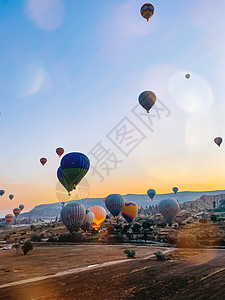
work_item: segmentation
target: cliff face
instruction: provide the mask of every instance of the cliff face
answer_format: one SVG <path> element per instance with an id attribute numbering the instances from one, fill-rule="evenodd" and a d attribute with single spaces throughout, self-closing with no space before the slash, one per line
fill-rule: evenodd
<path id="1" fill-rule="evenodd" d="M 220 194 L 218 195 L 204 195 L 197 199 L 198 200 L 183 203 L 182 205 L 181 203 L 181 208 L 184 210 L 188 210 L 205 211 L 211 209 L 213 209 L 219 207 L 223 200 L 225 200 L 225 194 Z"/>

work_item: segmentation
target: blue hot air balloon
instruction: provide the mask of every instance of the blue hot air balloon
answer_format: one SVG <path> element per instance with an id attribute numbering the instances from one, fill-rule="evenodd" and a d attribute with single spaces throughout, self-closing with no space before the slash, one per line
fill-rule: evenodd
<path id="1" fill-rule="evenodd" d="M 0 196 L 3 196 L 5 192 L 4 190 L 0 190 Z"/>
<path id="2" fill-rule="evenodd" d="M 153 189 L 149 189 L 147 192 L 147 194 L 152 201 L 154 197 L 156 193 L 157 192 Z"/>
<path id="3" fill-rule="evenodd" d="M 24 208 L 24 205 L 20 204 L 22 205 L 19 205 L 19 207 L 21 210 L 21 212 Z"/>
<path id="4" fill-rule="evenodd" d="M 81 227 L 84 231 L 85 231 L 89 230 L 94 222 L 95 218 L 95 215 L 93 211 L 88 209 L 86 211 L 86 215 L 83 223 Z"/>
<path id="5" fill-rule="evenodd" d="M 71 185 L 71 183 L 76 187 L 88 171 L 90 167 L 90 163 L 89 159 L 85 154 L 76 152 L 66 154 L 62 159 L 61 162 L 61 168 L 63 173 Z"/>
<path id="6" fill-rule="evenodd" d="M 71 233 L 72 232 L 74 231 L 77 232 L 83 223 L 86 215 L 86 210 L 84 206 L 82 204 L 78 203 L 73 203 L 65 205 L 61 211 L 61 218 L 63 223 Z"/>
<path id="7" fill-rule="evenodd" d="M 163 216 L 167 222 L 172 222 L 173 220 L 176 216 L 180 209 L 179 203 L 174 199 L 165 199 L 160 201 L 158 207 L 159 207 L 159 211 Z"/>
<path id="8" fill-rule="evenodd" d="M 177 187 L 173 187 L 173 189 L 172 189 L 175 194 L 178 192 L 178 188 Z"/>
<path id="9" fill-rule="evenodd" d="M 112 195 L 108 195 L 105 200 L 105 204 L 107 208 L 114 217 L 119 215 L 123 208 L 125 204 L 124 197 L 119 194 L 110 194 Z"/>
<path id="10" fill-rule="evenodd" d="M 14 197 L 14 195 L 10 194 L 9 197 L 9 198 L 11 201 Z"/>
<path id="11" fill-rule="evenodd" d="M 61 202 L 61 208 L 63 208 L 66 204 L 66 202 Z"/>
<path id="12" fill-rule="evenodd" d="M 139 96 L 139 99 L 138 99 L 141 106 L 146 109 L 149 114 L 149 111 L 155 103 L 156 101 L 156 95 L 151 91 L 146 91 L 142 92 Z"/>

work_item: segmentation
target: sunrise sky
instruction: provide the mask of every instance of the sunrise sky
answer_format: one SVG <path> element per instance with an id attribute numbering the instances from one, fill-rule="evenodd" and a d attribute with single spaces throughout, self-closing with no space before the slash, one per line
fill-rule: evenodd
<path id="1" fill-rule="evenodd" d="M 225 35 L 224 0 L 189 0 L 151 1 L 155 8 L 154 16 L 148 22 L 140 16 L 140 8 L 144 1 L 130 0 L 88 0 L 84 1 L 60 0 L 0 0 L 0 134 L 1 138 L 0 157 L 0 188 L 7 192 L 0 200 L 0 217 L 20 204 L 25 205 L 27 211 L 39 204 L 60 201 L 64 191 L 57 183 L 56 172 L 60 161 L 54 150 L 58 147 L 63 147 L 66 153 L 74 151 L 83 152 L 89 156 L 92 167 L 96 166 L 96 172 L 90 169 L 81 187 L 70 199 L 77 199 L 83 196 L 96 197 L 104 197 L 111 193 L 146 193 L 147 189 L 154 188 L 159 193 L 171 192 L 172 186 L 178 186 L 180 191 L 189 190 L 213 190 L 225 188 L 225 144 L 218 148 L 213 141 L 216 136 L 225 137 Z M 145 111 L 138 104 L 138 95 L 145 90 L 153 90 L 158 97 L 156 107 L 161 108 L 159 115 L 153 109 L 151 129 L 145 121 L 147 115 L 139 115 Z M 97 163 L 92 152 L 101 146 L 107 151 L 102 159 Z M 43 168 L 39 161 L 42 156 L 49 160 Z M 115 136 L 125 128 L 128 136 Z M 12 193 L 16 196 L 11 202 L 7 196 Z M 185 77 L 186 73 L 192 74 L 188 81 Z M 87 191 L 82 195 L 82 188 Z"/>

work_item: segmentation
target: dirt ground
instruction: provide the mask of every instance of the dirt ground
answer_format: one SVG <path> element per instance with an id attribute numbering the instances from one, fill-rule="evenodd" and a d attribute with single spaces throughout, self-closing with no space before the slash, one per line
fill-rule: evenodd
<path id="1" fill-rule="evenodd" d="M 217 300 L 224 299 L 225 281 L 225 251 L 221 250 L 216 251 L 210 250 L 196 250 L 192 251 L 188 250 L 177 250 L 170 256 L 171 260 L 165 261 L 156 261 L 153 259 L 130 260 L 126 262 L 111 266 L 101 267 L 76 274 L 72 274 L 68 275 L 13 287 L 0 289 L 0 299 L 19 300 L 42 300 L 46 299 L 51 300 L 97 300 L 101 299 L 112 300 L 135 299 L 151 300 L 181 300 L 198 299 Z M 120 251 L 117 247 L 115 251 Z"/>
<path id="2" fill-rule="evenodd" d="M 157 251 L 157 247 L 148 246 L 114 245 L 97 245 L 75 245 L 34 247 L 33 251 L 28 253 L 26 256 L 21 253 L 17 255 L 15 249 L 0 251 L 0 272 L 1 284 L 7 283 L 40 276 L 52 274 L 66 270 L 79 267 L 127 258 L 123 251 L 126 249 L 134 249 L 136 253 L 136 257 L 138 258 L 147 256 Z"/>

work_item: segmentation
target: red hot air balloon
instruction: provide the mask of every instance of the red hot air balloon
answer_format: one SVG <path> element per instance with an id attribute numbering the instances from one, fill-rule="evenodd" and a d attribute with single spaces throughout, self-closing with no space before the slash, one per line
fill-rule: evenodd
<path id="1" fill-rule="evenodd" d="M 13 214 L 7 214 L 5 217 L 5 222 L 6 220 L 7 224 L 9 224 L 13 221 L 14 217 Z"/>
<path id="2" fill-rule="evenodd" d="M 64 149 L 60 147 L 56 149 L 56 152 L 60 158 L 63 154 L 64 152 Z"/>
<path id="3" fill-rule="evenodd" d="M 46 158 L 41 158 L 40 161 L 43 166 L 46 164 L 47 160 Z"/>

